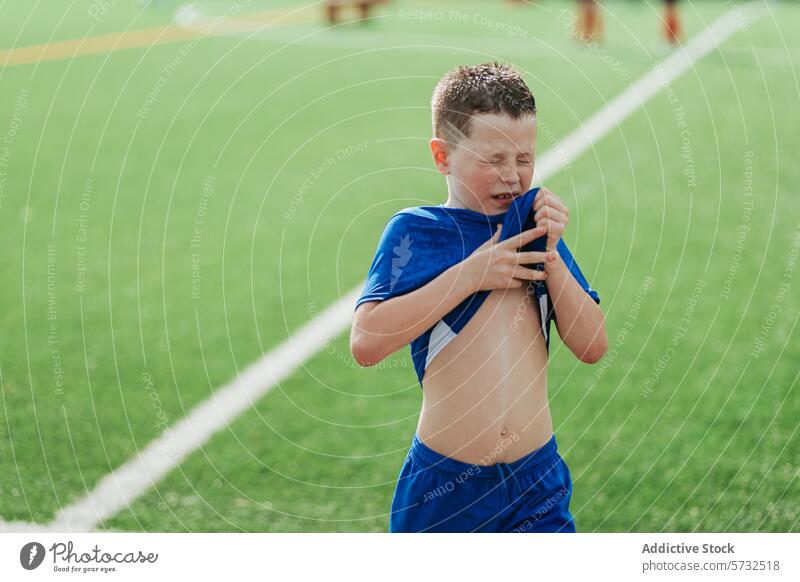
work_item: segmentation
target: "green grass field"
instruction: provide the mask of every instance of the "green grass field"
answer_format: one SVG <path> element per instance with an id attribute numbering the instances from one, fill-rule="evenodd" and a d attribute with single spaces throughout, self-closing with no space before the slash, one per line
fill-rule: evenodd
<path id="1" fill-rule="evenodd" d="M 604 43 L 595 49 L 574 43 L 567 21 L 574 4 L 547 0 L 525 7 L 500 2 L 396 1 L 376 11 L 374 21 L 324 29 L 317 10 L 259 31 L 246 26 L 251 14 L 307 1 L 241 1 L 233 19 L 196 42 L 187 40 L 0 68 L 0 253 L 2 333 L 0 337 L 0 520 L 46 523 L 210 394 L 364 279 L 386 219 L 402 207 L 444 202 L 447 191 L 429 156 L 431 90 L 442 73 L 459 64 L 505 59 L 523 70 L 539 107 L 538 155 L 555 144 L 670 52 L 660 40 L 659 2 L 606 1 Z M 777 1 L 763 18 L 735 34 L 546 184 L 571 206 L 571 221 L 565 237 L 605 309 L 611 351 L 595 366 L 580 364 L 557 338 L 551 344 L 549 388 L 559 447 L 574 477 L 573 511 L 579 531 L 798 531 L 800 524 L 799 274 L 795 272 L 800 242 L 800 106 L 799 5 Z M 102 523 L 101 528 L 130 531 L 385 531 L 396 478 L 416 427 L 421 396 L 407 348 L 372 369 L 362 369 L 351 359 L 346 331 L 128 508 Z M 0 4 L 0 50 L 168 25 L 182 2 L 117 2 L 96 18 L 89 17 L 92 2 Z M 712 1 L 680 4 L 687 38 L 699 32 L 735 4 Z M 211 19 L 232 9 L 224 2 L 200 2 L 194 7 Z M 441 10 L 444 17 L 420 19 L 419 11 Z"/>

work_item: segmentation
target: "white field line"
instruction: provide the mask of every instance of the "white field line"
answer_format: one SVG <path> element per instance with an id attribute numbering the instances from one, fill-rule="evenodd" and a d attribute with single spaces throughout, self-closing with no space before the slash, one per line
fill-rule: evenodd
<path id="1" fill-rule="evenodd" d="M 53 522 L 43 526 L 22 522 L 0 522 L 0 531 L 49 531 L 78 532 L 91 531 L 102 521 L 120 512 L 149 489 L 190 454 L 208 441 L 214 433 L 230 424 L 273 387 L 286 378 L 323 348 L 327 342 L 337 337 L 351 323 L 353 308 L 361 289 L 356 288 L 327 308 L 259 360 L 247 368 L 230 383 L 215 391 L 209 398 L 193 408 L 187 416 L 168 429 L 134 457 L 101 479 L 90 493 L 60 511 Z"/>
<path id="2" fill-rule="evenodd" d="M 61 510 L 51 523 L 44 525 L 22 522 L 0 522 L 0 531 L 52 531 L 75 532 L 92 531 L 100 522 L 117 514 L 150 489 L 190 454 L 201 447 L 217 432 L 227 426 L 282 380 L 286 378 L 323 348 L 327 342 L 342 333 L 351 324 L 354 305 L 361 291 L 360 284 L 337 301 L 203 402 L 134 457 L 101 479 L 91 492 Z M 535 176 L 542 182 L 573 161 L 638 109 L 660 90 L 741 28 L 765 15 L 766 5 L 757 1 L 731 9 L 646 73 L 538 159 Z"/>

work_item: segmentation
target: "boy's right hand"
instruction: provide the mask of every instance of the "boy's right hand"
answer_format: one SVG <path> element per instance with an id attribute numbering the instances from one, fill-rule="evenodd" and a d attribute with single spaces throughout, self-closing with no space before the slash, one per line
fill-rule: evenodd
<path id="1" fill-rule="evenodd" d="M 528 268 L 522 265 L 557 260 L 557 252 L 517 251 L 521 247 L 546 234 L 546 227 L 534 227 L 499 243 L 502 225 L 500 224 L 492 238 L 487 241 L 464 260 L 462 267 L 466 270 L 475 291 L 520 287 L 528 281 L 544 281 L 547 277 L 546 271 Z"/>

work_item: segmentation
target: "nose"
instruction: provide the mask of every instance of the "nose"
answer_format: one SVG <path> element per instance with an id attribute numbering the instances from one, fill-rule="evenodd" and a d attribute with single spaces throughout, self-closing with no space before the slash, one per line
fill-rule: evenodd
<path id="1" fill-rule="evenodd" d="M 498 174 L 499 178 L 506 184 L 510 186 L 515 184 L 517 182 L 518 178 L 514 164 L 510 162 L 506 161 L 496 167 Z"/>

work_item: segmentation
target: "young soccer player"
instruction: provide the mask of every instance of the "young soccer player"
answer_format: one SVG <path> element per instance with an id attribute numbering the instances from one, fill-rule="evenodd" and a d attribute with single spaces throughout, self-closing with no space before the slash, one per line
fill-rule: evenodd
<path id="1" fill-rule="evenodd" d="M 594 41 L 602 42 L 603 38 L 603 22 L 602 13 L 599 7 L 599 0 L 579 0 L 579 6 L 577 28 L 575 34 L 578 39 L 588 43 Z"/>
<path id="2" fill-rule="evenodd" d="M 455 68 L 440 80 L 433 93 L 433 161 L 447 182 L 448 196 L 445 204 L 405 208 L 389 218 L 356 308 L 350 343 L 354 358 L 363 366 L 373 365 L 409 343 L 423 398 L 421 416 L 394 493 L 390 523 L 391 532 L 571 532 L 576 530 L 569 507 L 572 485 L 569 470 L 558 452 L 546 393 L 550 321 L 554 321 L 562 341 L 582 362 L 596 363 L 607 350 L 607 337 L 598 295 L 589 285 L 562 239 L 570 214 L 561 198 L 544 188 L 529 189 L 533 178 L 536 117 L 535 99 L 516 69 L 495 62 Z"/>
<path id="3" fill-rule="evenodd" d="M 677 0 L 665 0 L 664 17 L 664 33 L 667 41 L 671 44 L 677 44 L 680 39 L 680 22 L 677 7 Z"/>
<path id="4" fill-rule="evenodd" d="M 329 25 L 333 26 L 337 24 L 340 10 L 345 7 L 351 5 L 357 7 L 359 16 L 359 20 L 366 22 L 369 18 L 370 11 L 373 6 L 386 3 L 389 0 L 327 0 L 325 4 L 326 15 Z"/>

